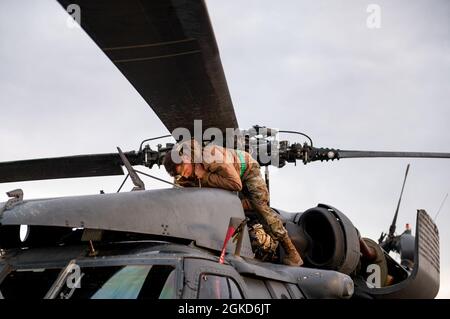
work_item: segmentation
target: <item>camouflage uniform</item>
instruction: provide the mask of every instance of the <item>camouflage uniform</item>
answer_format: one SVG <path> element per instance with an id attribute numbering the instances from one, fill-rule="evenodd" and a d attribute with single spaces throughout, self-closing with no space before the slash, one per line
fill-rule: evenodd
<path id="1" fill-rule="evenodd" d="M 258 222 L 257 220 L 247 222 L 249 236 L 250 238 L 252 249 L 255 254 L 255 258 L 265 261 L 269 261 L 274 262 L 278 260 L 277 251 L 278 246 L 279 242 L 273 239 L 268 233 L 263 225 Z"/>
<path id="2" fill-rule="evenodd" d="M 249 172 L 244 177 L 242 181 L 243 186 L 242 193 L 243 196 L 244 208 L 253 208 L 258 214 L 261 220 L 267 224 L 269 233 L 275 240 L 282 240 L 287 234 L 287 232 L 283 225 L 281 220 L 277 214 L 269 207 L 269 193 L 265 182 L 260 173 L 260 167 L 257 162 L 256 165 L 252 165 Z M 252 207 L 245 207 L 248 206 L 247 199 L 250 203 Z"/>

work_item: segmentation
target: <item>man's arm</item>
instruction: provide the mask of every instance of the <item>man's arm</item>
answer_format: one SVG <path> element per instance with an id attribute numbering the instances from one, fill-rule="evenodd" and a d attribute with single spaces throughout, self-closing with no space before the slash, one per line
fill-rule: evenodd
<path id="1" fill-rule="evenodd" d="M 206 166 L 206 171 L 201 178 L 201 183 L 207 187 L 211 187 L 220 188 L 232 191 L 242 191 L 242 183 L 239 175 L 234 167 L 234 165 L 229 163 L 212 163 Z"/>

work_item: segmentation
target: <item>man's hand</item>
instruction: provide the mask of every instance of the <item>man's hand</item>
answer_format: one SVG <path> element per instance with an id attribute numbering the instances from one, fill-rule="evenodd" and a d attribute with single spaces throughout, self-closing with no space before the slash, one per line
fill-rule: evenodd
<path id="1" fill-rule="evenodd" d="M 198 179 L 202 179 L 205 174 L 207 173 L 202 164 L 195 164 L 195 175 Z"/>
<path id="2" fill-rule="evenodd" d="M 194 178 L 189 179 L 182 177 L 180 179 L 176 180 L 176 184 L 183 187 L 198 187 L 198 180 Z"/>

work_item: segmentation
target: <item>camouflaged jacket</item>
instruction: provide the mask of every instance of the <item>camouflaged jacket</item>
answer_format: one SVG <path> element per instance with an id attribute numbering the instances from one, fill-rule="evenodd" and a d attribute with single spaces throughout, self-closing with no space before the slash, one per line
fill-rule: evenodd
<path id="1" fill-rule="evenodd" d="M 248 153 L 244 151 L 239 151 L 232 149 L 221 147 L 210 143 L 201 150 L 200 145 L 195 140 L 182 142 L 177 148 L 180 150 L 183 149 L 183 153 L 191 154 L 191 158 L 194 157 L 194 163 L 201 163 L 207 172 L 199 182 L 202 187 L 220 188 L 232 191 L 242 191 L 242 182 L 248 173 L 255 165 L 260 166 L 255 159 Z M 245 164 L 241 163 L 241 158 L 244 160 Z M 242 152 L 239 156 L 238 152 Z"/>

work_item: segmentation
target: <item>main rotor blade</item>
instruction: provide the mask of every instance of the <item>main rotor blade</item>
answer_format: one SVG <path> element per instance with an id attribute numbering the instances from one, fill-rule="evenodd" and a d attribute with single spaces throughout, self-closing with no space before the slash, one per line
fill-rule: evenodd
<path id="1" fill-rule="evenodd" d="M 346 158 L 394 158 L 392 157 L 399 158 L 450 158 L 450 153 L 421 152 L 402 152 L 380 151 L 359 151 L 341 150 L 337 151 L 339 159 Z"/>
<path id="2" fill-rule="evenodd" d="M 193 134 L 194 119 L 202 120 L 203 131 L 212 126 L 218 128 L 224 132 L 226 128 L 237 128 L 238 126 L 212 27 L 204 1 L 193 0 L 57 0 L 65 9 L 72 13 L 76 4 L 80 10 L 81 26 L 129 81 L 150 106 L 170 132 L 179 127 L 186 128 Z"/>
<path id="3" fill-rule="evenodd" d="M 283 161 L 294 162 L 297 160 L 302 160 L 306 164 L 310 162 L 336 160 L 347 158 L 443 158 L 450 159 L 450 153 L 434 152 L 407 152 L 385 151 L 370 151 L 348 150 L 343 150 L 331 148 L 318 148 L 307 145 L 301 145 L 297 143 L 279 152 L 283 160 Z"/>
<path id="4" fill-rule="evenodd" d="M 99 176 L 120 175 L 124 174 L 121 167 L 122 163 L 119 154 L 115 153 L 106 154 L 84 155 L 54 158 L 50 158 L 26 160 L 7 162 L 0 163 L 0 183 L 26 181 L 64 178 L 87 177 Z M 126 154 L 132 165 L 137 165 L 139 161 L 138 156 L 135 152 L 130 152 Z"/>

